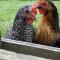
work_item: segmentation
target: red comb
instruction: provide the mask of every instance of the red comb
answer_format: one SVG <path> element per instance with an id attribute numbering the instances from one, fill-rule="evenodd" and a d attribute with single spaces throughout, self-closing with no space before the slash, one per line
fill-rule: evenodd
<path id="1" fill-rule="evenodd" d="M 36 5 L 36 4 L 35 2 L 32 6 L 32 11 L 34 14 L 35 16 L 37 14 Z"/>
<path id="2" fill-rule="evenodd" d="M 40 0 L 38 2 L 39 5 L 42 5 L 42 2 L 44 1 Z"/>
<path id="3" fill-rule="evenodd" d="M 32 6 L 32 8 L 36 8 L 36 4 L 35 2 Z"/>
<path id="4" fill-rule="evenodd" d="M 39 2 L 42 2 L 42 0 L 39 0 Z"/>

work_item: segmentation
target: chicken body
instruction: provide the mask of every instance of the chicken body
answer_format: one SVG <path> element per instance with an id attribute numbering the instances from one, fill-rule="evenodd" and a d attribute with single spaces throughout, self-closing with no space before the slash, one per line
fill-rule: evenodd
<path id="1" fill-rule="evenodd" d="M 34 35 L 35 31 L 32 25 L 32 23 L 34 21 L 35 17 L 36 16 L 33 16 L 31 7 L 33 7 L 31 5 L 27 5 L 25 6 L 24 6 L 18 10 L 17 15 L 16 16 L 12 27 L 6 36 L 6 38 L 10 39 L 23 41 L 32 42 L 33 38 L 35 34 Z M 25 22 L 29 20 L 29 19 L 33 20 L 31 21 L 30 20 L 30 24 L 29 22 L 27 23 Z"/>
<path id="2" fill-rule="evenodd" d="M 40 23 L 37 31 L 36 34 L 34 42 L 40 44 L 54 46 L 56 43 L 56 41 L 60 40 L 59 26 L 59 19 L 57 10 L 56 6 L 51 2 L 49 1 L 45 2 L 47 1 L 43 2 L 40 6 L 39 4 L 38 7 L 36 8 L 38 8 L 40 13 L 43 14 L 42 19 Z"/>

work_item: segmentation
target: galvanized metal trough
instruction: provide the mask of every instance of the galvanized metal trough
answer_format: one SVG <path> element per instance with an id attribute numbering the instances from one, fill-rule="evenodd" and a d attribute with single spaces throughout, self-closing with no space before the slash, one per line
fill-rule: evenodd
<path id="1" fill-rule="evenodd" d="M 9 39 L 2 38 L 1 41 L 1 48 L 4 49 L 11 51 L 18 52 L 16 53 L 21 53 L 25 54 L 30 55 L 41 57 L 54 60 L 60 60 L 60 48 L 52 47 L 38 44 L 31 43 L 20 41 L 13 40 Z"/>

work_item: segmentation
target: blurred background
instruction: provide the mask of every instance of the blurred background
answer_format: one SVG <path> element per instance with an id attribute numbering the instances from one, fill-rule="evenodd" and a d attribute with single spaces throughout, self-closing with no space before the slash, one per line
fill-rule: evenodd
<path id="1" fill-rule="evenodd" d="M 9 28 L 13 23 L 14 19 L 19 8 L 23 5 L 29 5 L 34 4 L 32 3 L 39 1 L 37 0 L 0 0 L 0 36 L 4 37 L 6 32 L 7 32 Z M 59 16 L 59 21 L 60 19 L 60 0 L 51 0 L 56 6 L 58 10 Z M 36 15 L 37 21 L 33 23 L 34 28 L 37 29 L 39 22 L 40 21 L 42 16 L 39 14 Z M 59 22 L 60 24 L 60 21 Z"/>

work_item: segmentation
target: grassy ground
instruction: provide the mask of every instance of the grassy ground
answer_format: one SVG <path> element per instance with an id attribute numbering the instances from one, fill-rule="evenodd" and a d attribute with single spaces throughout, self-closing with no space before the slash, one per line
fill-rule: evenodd
<path id="1" fill-rule="evenodd" d="M 31 4 L 35 1 L 29 1 L 31 2 L 27 1 L 0 1 L 0 25 L 1 35 L 4 36 L 9 27 L 13 22 L 18 9 L 19 9 L 20 6 L 28 4 Z M 60 1 L 54 1 L 54 2 L 57 7 L 59 14 L 60 17 Z M 37 23 L 34 23 L 34 27 L 37 27 L 40 19 L 41 18 L 38 18 L 42 16 L 38 14 L 37 17 Z"/>

